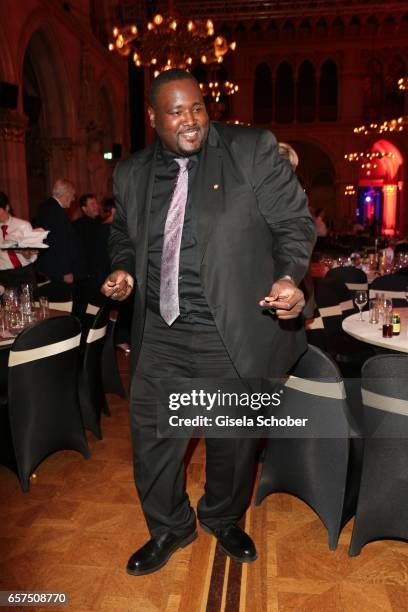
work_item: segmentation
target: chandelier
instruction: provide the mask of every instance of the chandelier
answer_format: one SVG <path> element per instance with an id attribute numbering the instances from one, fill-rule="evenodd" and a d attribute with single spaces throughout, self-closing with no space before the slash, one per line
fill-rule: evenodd
<path id="1" fill-rule="evenodd" d="M 227 80 L 222 82 L 215 81 L 211 81 L 207 83 L 200 82 L 199 85 L 204 97 L 208 96 L 212 98 L 215 102 L 219 102 L 223 96 L 229 96 L 233 95 L 238 92 L 239 86 L 233 83 L 232 81 Z"/>
<path id="2" fill-rule="evenodd" d="M 408 76 L 406 76 L 399 79 L 398 82 L 399 89 L 404 90 L 408 90 Z"/>
<path id="3" fill-rule="evenodd" d="M 395 157 L 395 154 L 391 152 L 367 151 L 363 152 L 354 152 L 346 154 L 344 157 L 347 161 L 352 162 L 370 161 L 378 159 L 382 159 L 386 157 Z"/>
<path id="4" fill-rule="evenodd" d="M 395 118 L 388 120 L 386 120 L 380 123 L 372 122 L 368 124 L 364 124 L 353 129 L 354 133 L 366 135 L 371 134 L 381 134 L 385 132 L 400 132 L 404 130 L 408 125 L 408 116 L 402 116 L 404 117 Z"/>
<path id="5" fill-rule="evenodd" d="M 345 196 L 353 196 L 356 194 L 356 190 L 354 185 L 352 184 L 348 184 L 350 185 L 346 185 L 344 193 Z"/>
<path id="6" fill-rule="evenodd" d="M 363 124 L 354 128 L 353 132 L 360 135 L 379 134 L 387 132 L 402 132 L 408 125 L 408 116 L 407 115 L 396 118 L 389 119 L 381 122 L 371 122 L 367 124 Z M 399 78 L 398 83 L 398 88 L 401 90 L 408 90 L 408 76 Z"/>
<path id="7" fill-rule="evenodd" d="M 186 69 L 199 62 L 203 64 L 222 63 L 225 54 L 230 50 L 236 50 L 236 42 L 228 43 L 224 36 L 215 34 L 214 26 L 212 20 L 184 20 L 171 17 L 165 17 L 157 13 L 142 31 L 137 25 L 129 25 L 122 28 L 117 27 L 113 29 L 113 41 L 109 45 L 109 51 L 116 51 L 123 56 L 127 56 L 133 53 L 133 60 L 136 66 L 153 67 L 155 77 L 161 72 L 175 67 Z"/>

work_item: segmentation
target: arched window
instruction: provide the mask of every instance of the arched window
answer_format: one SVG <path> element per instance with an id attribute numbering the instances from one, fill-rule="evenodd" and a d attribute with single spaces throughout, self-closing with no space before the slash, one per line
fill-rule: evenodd
<path id="1" fill-rule="evenodd" d="M 261 25 L 259 21 L 255 21 L 252 26 L 251 29 L 252 32 L 258 32 L 262 31 L 262 29 Z"/>
<path id="2" fill-rule="evenodd" d="M 381 30 L 382 35 L 392 35 L 395 33 L 396 27 L 396 22 L 393 16 L 389 15 L 384 19 Z"/>
<path id="3" fill-rule="evenodd" d="M 316 110 L 316 84 L 315 69 L 312 63 L 307 60 L 302 63 L 299 69 L 297 84 L 296 110 L 297 120 L 301 122 L 311 122 L 315 120 Z"/>
<path id="4" fill-rule="evenodd" d="M 301 23 L 300 22 L 299 31 L 301 37 L 305 38 L 309 38 L 311 34 L 311 24 L 309 20 L 307 19 L 303 19 Z"/>
<path id="5" fill-rule="evenodd" d="M 264 61 L 257 66 L 255 71 L 254 88 L 253 109 L 254 107 L 254 122 L 257 124 L 263 124 L 271 122 L 273 117 L 273 85 L 271 71 L 268 65 Z"/>
<path id="6" fill-rule="evenodd" d="M 279 30 L 277 24 L 275 20 L 271 20 L 268 24 L 267 29 L 269 39 L 270 38 L 274 39 L 278 39 L 279 37 Z"/>
<path id="7" fill-rule="evenodd" d="M 371 15 L 367 20 L 365 26 L 365 33 L 368 34 L 376 34 L 379 28 L 379 23 L 377 18 L 373 15 Z"/>
<path id="8" fill-rule="evenodd" d="M 366 70 L 366 75 L 363 81 L 363 118 L 369 120 L 374 120 L 381 119 L 383 115 L 384 83 L 382 63 L 377 59 L 373 58 L 367 63 Z"/>
<path id="9" fill-rule="evenodd" d="M 317 23 L 316 25 L 317 27 L 316 32 L 319 37 L 322 36 L 327 36 L 328 32 L 328 26 L 327 22 L 324 18 L 320 18 Z"/>
<path id="10" fill-rule="evenodd" d="M 361 22 L 358 16 L 353 16 L 350 21 L 349 26 L 349 30 L 350 34 L 355 35 L 360 33 L 361 31 Z"/>
<path id="11" fill-rule="evenodd" d="M 282 29 L 283 34 L 286 38 L 290 38 L 290 39 L 294 38 L 295 32 L 295 30 L 293 22 L 289 19 L 285 21 L 285 22 Z"/>
<path id="12" fill-rule="evenodd" d="M 408 13 L 406 13 L 402 16 L 399 28 L 400 33 L 407 33 L 408 31 Z"/>
<path id="13" fill-rule="evenodd" d="M 227 23 L 223 23 L 219 29 L 219 33 L 225 36 L 226 37 L 231 36 L 231 33 L 229 25 Z"/>
<path id="14" fill-rule="evenodd" d="M 341 17 L 336 17 L 336 18 L 333 22 L 332 26 L 333 32 L 337 35 L 343 35 L 344 33 L 344 23 Z"/>
<path id="15" fill-rule="evenodd" d="M 318 113 L 320 121 L 337 121 L 338 90 L 338 82 L 337 65 L 331 60 L 327 60 L 321 65 L 319 87 L 319 106 Z"/>
<path id="16" fill-rule="evenodd" d="M 275 101 L 276 107 L 275 114 L 275 118 L 278 123 L 286 123 L 294 121 L 294 112 L 295 92 L 293 70 L 291 65 L 287 61 L 283 61 L 278 67 L 276 75 L 276 90 Z"/>

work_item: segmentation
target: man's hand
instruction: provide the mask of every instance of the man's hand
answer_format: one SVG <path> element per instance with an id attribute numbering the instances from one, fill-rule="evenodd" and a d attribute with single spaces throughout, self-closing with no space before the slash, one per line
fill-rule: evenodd
<path id="1" fill-rule="evenodd" d="M 72 273 L 68 273 L 63 276 L 63 279 L 66 284 L 72 284 L 74 281 L 74 275 Z"/>
<path id="2" fill-rule="evenodd" d="M 101 291 L 106 297 L 121 301 L 125 300 L 130 294 L 134 285 L 134 281 L 133 277 L 123 270 L 116 270 L 109 275 L 102 286 Z"/>
<path id="3" fill-rule="evenodd" d="M 269 295 L 260 300 L 259 305 L 264 308 L 274 309 L 278 318 L 286 320 L 296 318 L 301 312 L 305 304 L 304 296 L 302 291 L 296 287 L 295 283 L 289 279 L 280 279 L 273 284 Z"/>

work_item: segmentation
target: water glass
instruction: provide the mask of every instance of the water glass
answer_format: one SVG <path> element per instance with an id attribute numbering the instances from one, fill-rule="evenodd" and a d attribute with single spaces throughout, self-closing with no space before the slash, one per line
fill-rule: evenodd
<path id="1" fill-rule="evenodd" d="M 6 311 L 6 324 L 7 328 L 11 333 L 15 335 L 19 333 L 23 330 L 24 326 L 24 321 L 23 314 L 20 308 L 12 306 L 12 308 Z"/>
<path id="2" fill-rule="evenodd" d="M 49 302 L 48 297 L 44 296 L 39 296 L 40 317 L 42 319 L 46 319 L 49 315 Z"/>
<path id="3" fill-rule="evenodd" d="M 33 308 L 31 292 L 28 285 L 23 285 L 20 298 L 20 303 L 22 315 L 25 323 L 30 323 L 34 320 L 33 312 Z"/>
<path id="4" fill-rule="evenodd" d="M 364 290 L 365 291 L 357 291 L 355 292 L 354 301 L 360 312 L 360 321 L 364 321 L 363 317 L 362 310 L 367 303 L 368 301 L 368 292 Z"/>
<path id="5" fill-rule="evenodd" d="M 377 299 L 374 298 L 369 300 L 369 323 L 372 324 L 378 324 L 379 322 L 379 312 L 378 303 Z"/>
<path id="6" fill-rule="evenodd" d="M 0 304 L 0 336 L 4 336 L 7 331 L 6 318 L 6 312 L 4 307 Z"/>
<path id="7" fill-rule="evenodd" d="M 13 287 L 9 288 L 6 288 L 4 292 L 3 299 L 3 303 L 5 307 L 6 311 L 8 311 L 14 308 L 18 308 L 19 306 L 19 296 L 17 288 Z"/>

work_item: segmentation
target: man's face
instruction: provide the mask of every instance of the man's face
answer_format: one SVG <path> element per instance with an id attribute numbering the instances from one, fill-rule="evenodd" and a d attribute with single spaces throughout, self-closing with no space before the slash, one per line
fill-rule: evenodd
<path id="1" fill-rule="evenodd" d="M 156 131 L 163 145 L 172 152 L 186 156 L 196 153 L 200 150 L 207 138 L 209 126 L 209 120 L 200 89 L 192 79 L 182 79 L 161 85 L 158 91 L 154 108 L 150 107 L 148 109 L 151 125 Z"/>
<path id="2" fill-rule="evenodd" d="M 60 202 L 64 208 L 69 208 L 72 202 L 74 201 L 75 197 L 75 191 L 67 189 L 63 194 L 58 197 L 58 198 Z"/>
<path id="3" fill-rule="evenodd" d="M 86 204 L 82 208 L 83 213 L 87 216 L 91 218 L 96 218 L 100 213 L 100 206 L 96 198 L 89 198 L 86 200 Z"/>
<path id="4" fill-rule="evenodd" d="M 5 223 L 8 221 L 9 217 L 8 206 L 5 208 L 0 207 L 0 223 Z"/>

